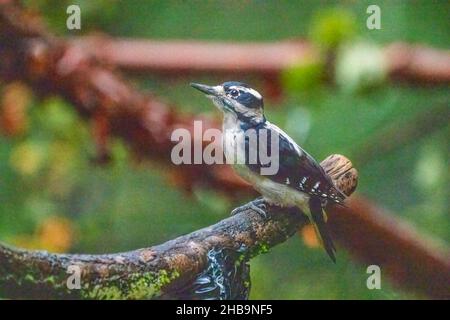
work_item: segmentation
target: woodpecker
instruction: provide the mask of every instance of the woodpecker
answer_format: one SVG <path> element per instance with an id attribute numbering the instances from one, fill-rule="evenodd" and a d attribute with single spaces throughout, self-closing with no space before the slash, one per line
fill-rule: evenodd
<path id="1" fill-rule="evenodd" d="M 267 203 L 285 207 L 298 207 L 307 215 L 314 228 L 319 239 L 330 258 L 336 263 L 335 248 L 326 223 L 327 218 L 324 209 L 327 204 L 331 203 L 343 205 L 346 196 L 335 187 L 331 179 L 324 171 L 317 161 L 298 145 L 282 130 L 265 119 L 264 108 L 263 98 L 259 92 L 244 83 L 233 81 L 229 81 L 220 85 L 210 86 L 191 82 L 192 87 L 206 94 L 223 113 L 223 144 L 226 159 L 233 148 L 239 148 L 245 155 L 245 162 L 241 164 L 232 165 L 239 175 L 250 183 L 263 197 Z M 275 136 L 278 143 L 278 169 L 275 174 L 267 175 L 262 175 L 260 169 L 267 165 L 258 158 L 256 163 L 249 161 L 249 153 L 262 146 L 261 135 L 257 135 L 257 144 L 253 143 L 245 136 L 245 132 L 250 129 L 258 132 L 267 131 L 264 137 Z"/>

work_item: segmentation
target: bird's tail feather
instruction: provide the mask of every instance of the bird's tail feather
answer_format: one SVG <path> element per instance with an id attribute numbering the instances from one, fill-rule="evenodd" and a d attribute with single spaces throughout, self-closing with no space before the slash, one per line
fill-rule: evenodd
<path id="1" fill-rule="evenodd" d="M 310 209 L 312 223 L 316 231 L 316 233 L 323 246 L 327 253 L 330 257 L 333 262 L 336 263 L 336 259 L 335 254 L 336 250 L 332 241 L 328 227 L 324 218 L 324 214 L 320 199 L 318 198 L 311 197 L 309 201 L 309 205 Z"/>

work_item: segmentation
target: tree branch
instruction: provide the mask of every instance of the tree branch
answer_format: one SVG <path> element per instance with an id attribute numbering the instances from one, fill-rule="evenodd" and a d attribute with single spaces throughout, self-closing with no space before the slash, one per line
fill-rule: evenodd
<path id="1" fill-rule="evenodd" d="M 58 94 L 66 98 L 85 119 L 98 119 L 102 125 L 102 131 L 121 138 L 141 157 L 168 163 L 171 148 L 170 135 L 174 128 L 183 127 L 193 130 L 193 117 L 181 117 L 169 107 L 152 96 L 145 96 L 134 89 L 81 49 L 62 40 L 56 40 L 34 16 L 27 15 L 10 0 L 0 0 L 0 77 L 7 81 L 16 80 L 26 81 L 38 95 Z M 366 263 L 379 262 L 386 266 L 388 276 L 401 285 L 432 297 L 449 297 L 449 254 L 430 246 L 421 236 L 407 228 L 398 228 L 398 220 L 384 215 L 382 210 L 363 199 L 359 198 L 349 202 L 348 208 L 331 209 L 329 213 L 331 230 L 334 237 L 357 259 Z M 25 268 L 20 268 L 22 260 L 32 256 L 40 285 L 32 282 L 29 289 L 38 288 L 39 293 L 46 282 L 54 282 L 59 271 L 64 273 L 59 277 L 66 277 L 64 262 L 69 265 L 72 260 L 82 262 L 86 256 L 69 256 L 24 252 L 2 247 L 0 266 L 4 275 L 14 272 L 25 277 L 29 274 Z M 213 187 L 230 195 L 252 193 L 251 188 L 241 180 L 226 166 L 183 166 L 172 167 L 181 186 L 188 190 L 194 187 L 194 183 Z M 119 263 L 108 270 L 108 256 L 94 256 L 87 274 L 106 272 L 106 283 L 110 272 L 113 276 L 128 268 L 132 272 L 143 264 L 137 252 L 130 263 L 123 266 Z M 4 288 L 15 288 L 18 283 L 26 283 L 18 278 L 4 277 Z M 217 126 L 215 122 L 205 119 L 203 129 Z M 126 286 L 127 281 L 112 277 L 118 287 Z M 46 279 L 39 276 L 40 270 L 47 270 L 52 277 Z M 163 273 L 159 282 L 167 282 L 168 273 Z M 184 273 L 179 273 L 180 282 L 187 281 Z M 50 293 L 55 294 L 54 285 Z M 251 223 L 250 219 L 242 222 Z"/>
<path id="2" fill-rule="evenodd" d="M 255 200 L 250 203 L 234 210 L 232 216 L 214 225 L 156 246 L 124 253 L 104 255 L 85 255 L 55 254 L 39 251 L 27 251 L 0 245 L 0 296 L 12 298 L 92 298 L 147 299 L 167 295 L 187 286 L 192 286 L 195 279 L 207 266 L 207 252 L 216 248 L 229 250 L 243 256 L 245 260 L 266 251 L 271 247 L 283 242 L 297 232 L 306 220 L 297 208 L 286 209 L 262 204 L 269 218 L 264 218 L 252 209 L 251 205 L 261 206 L 261 200 Z M 323 167 L 341 189 L 348 194 L 353 193 L 357 183 L 357 172 L 345 157 L 336 155 L 328 158 L 321 163 Z M 67 283 L 69 266 L 79 266 L 82 275 L 81 290 L 68 290 Z"/>
<path id="3" fill-rule="evenodd" d="M 58 94 L 71 103 L 82 117 L 93 121 L 95 129 L 97 123 L 102 123 L 103 130 L 95 130 L 109 133 L 109 135 L 121 138 L 140 159 L 151 159 L 167 164 L 178 185 L 188 191 L 198 186 L 206 186 L 221 190 L 230 195 L 254 194 L 247 183 L 241 179 L 227 166 L 215 165 L 211 166 L 173 165 L 169 155 L 175 143 L 170 140 L 172 132 L 177 128 L 184 128 L 194 132 L 194 120 L 202 120 L 203 130 L 220 127 L 217 122 L 205 117 L 182 116 L 171 107 L 150 94 L 144 95 L 136 90 L 94 58 L 76 46 L 55 38 L 44 29 L 35 16 L 29 16 L 15 5 L 10 5 L 8 0 L 5 5 L 0 2 L 0 77 L 8 81 L 19 80 L 28 83 L 38 95 Z"/>
<path id="4" fill-rule="evenodd" d="M 450 255 L 448 249 L 441 243 L 420 233 L 411 225 L 394 214 L 383 209 L 375 204 L 360 196 L 353 196 L 349 199 L 347 208 L 336 208 L 329 213 L 329 221 L 333 236 L 341 245 L 347 249 L 354 258 L 365 265 L 378 265 L 381 269 L 382 277 L 387 277 L 395 286 L 417 293 L 421 296 L 439 299 L 450 299 Z"/>
<path id="5" fill-rule="evenodd" d="M 73 39 L 74 44 L 82 47 L 84 51 L 89 52 L 102 61 L 127 71 L 157 73 L 177 76 L 181 74 L 204 73 L 243 75 L 258 75 L 276 81 L 280 73 L 295 64 L 304 63 L 318 63 L 321 58 L 317 49 L 305 40 L 251 43 L 213 42 L 187 40 L 183 41 L 162 41 L 142 39 L 115 39 L 97 36 Z M 387 72 L 390 78 L 394 80 L 432 84 L 450 84 L 450 56 L 449 51 L 418 45 L 397 42 L 384 47 L 383 52 L 387 65 Z"/>

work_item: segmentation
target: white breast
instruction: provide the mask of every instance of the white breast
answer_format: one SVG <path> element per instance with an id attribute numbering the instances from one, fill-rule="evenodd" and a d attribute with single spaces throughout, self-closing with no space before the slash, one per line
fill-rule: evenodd
<path id="1" fill-rule="evenodd" d="M 265 198 L 270 202 L 282 206 L 296 206 L 302 208 L 306 205 L 305 210 L 307 207 L 308 195 L 292 188 L 287 185 L 275 182 L 265 176 L 260 175 L 251 171 L 243 162 L 228 162 L 229 159 L 239 160 L 236 154 L 237 153 L 245 156 L 244 131 L 240 129 L 236 118 L 231 115 L 225 116 L 223 126 L 223 146 L 225 155 L 228 163 L 232 165 L 237 174 L 252 185 Z"/>
<path id="2" fill-rule="evenodd" d="M 245 132 L 240 129 L 238 122 L 235 116 L 231 115 L 225 115 L 224 119 L 223 128 L 223 148 L 227 163 L 232 165 L 241 164 L 245 163 Z"/>

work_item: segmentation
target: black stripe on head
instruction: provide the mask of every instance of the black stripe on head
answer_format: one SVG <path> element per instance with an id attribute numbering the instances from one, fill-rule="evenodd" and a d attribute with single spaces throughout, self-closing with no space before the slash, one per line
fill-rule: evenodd
<path id="1" fill-rule="evenodd" d="M 233 81 L 227 81 L 229 82 L 224 82 L 222 85 L 225 91 L 227 91 L 231 88 L 229 87 L 238 86 L 239 86 L 247 88 L 250 88 L 249 85 L 246 84 L 241 82 Z"/>
<path id="2" fill-rule="evenodd" d="M 263 108 L 263 99 L 261 95 L 257 91 L 253 89 L 248 85 L 244 83 L 234 81 L 230 81 L 222 84 L 225 92 L 229 97 L 248 108 L 256 109 L 259 108 Z"/>
<path id="3" fill-rule="evenodd" d="M 242 90 L 236 101 L 248 108 L 254 108 L 254 109 L 263 107 L 263 103 L 262 98 L 259 97 L 261 96 L 256 96 L 249 92 L 242 92 Z"/>

